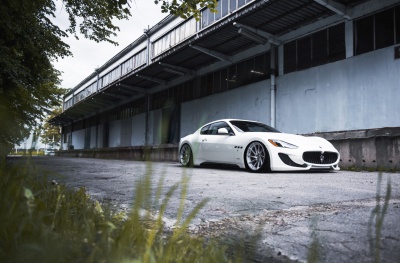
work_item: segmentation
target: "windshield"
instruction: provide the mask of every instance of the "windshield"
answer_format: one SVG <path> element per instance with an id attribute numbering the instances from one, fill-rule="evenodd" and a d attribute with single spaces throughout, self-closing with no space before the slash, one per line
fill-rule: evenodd
<path id="1" fill-rule="evenodd" d="M 280 133 L 280 131 L 274 128 L 262 123 L 246 121 L 230 121 L 231 124 L 240 132 L 269 132 Z"/>

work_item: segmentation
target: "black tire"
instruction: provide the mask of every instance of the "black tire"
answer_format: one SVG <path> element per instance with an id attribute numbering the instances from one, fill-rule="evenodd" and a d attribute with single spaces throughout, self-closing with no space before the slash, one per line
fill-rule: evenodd
<path id="1" fill-rule="evenodd" d="M 193 154 L 191 149 L 189 145 L 188 144 L 184 144 L 180 149 L 179 154 L 179 161 L 183 167 L 193 167 Z"/>
<path id="2" fill-rule="evenodd" d="M 244 155 L 244 160 L 246 168 L 249 172 L 259 173 L 264 172 L 268 172 L 270 171 L 270 167 L 269 154 L 266 148 L 261 142 L 255 141 L 249 144 L 246 148 Z"/>

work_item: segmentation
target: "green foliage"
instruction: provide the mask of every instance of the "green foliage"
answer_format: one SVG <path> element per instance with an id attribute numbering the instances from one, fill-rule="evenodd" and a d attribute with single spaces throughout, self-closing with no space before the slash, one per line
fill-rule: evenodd
<path id="1" fill-rule="evenodd" d="M 157 4 L 161 3 L 161 9 L 163 13 L 170 13 L 183 18 L 186 19 L 192 16 L 198 21 L 201 17 L 201 9 L 205 8 L 205 7 L 209 8 L 211 12 L 217 12 L 216 8 L 218 4 L 217 0 L 174 0 L 170 1 L 162 0 L 164 1 L 157 0 L 153 1 Z"/>
<path id="2" fill-rule="evenodd" d="M 113 24 L 113 19 L 126 19 L 131 15 L 129 9 L 125 6 L 129 6 L 127 0 L 96 0 L 92 1 L 70 0 L 63 0 L 64 7 L 69 16 L 70 26 L 67 30 L 68 33 L 73 34 L 77 39 L 77 29 L 84 37 L 97 42 L 105 41 L 117 45 L 119 44 L 110 38 L 116 35 L 115 31 L 119 31 L 119 28 Z M 81 18 L 82 22 L 77 26 L 77 18 Z"/>
<path id="3" fill-rule="evenodd" d="M 37 150 L 31 149 L 27 150 L 23 149 L 17 152 L 16 153 L 14 148 L 8 155 L 9 156 L 44 156 L 45 154 L 43 150 Z"/>
<path id="4" fill-rule="evenodd" d="M 7 166 L 3 163 L 0 167 L 0 207 L 2 212 L 0 216 L 0 262 L 230 262 L 224 251 L 211 241 L 206 242 L 203 238 L 194 237 L 187 234 L 187 227 L 194 216 L 204 205 L 206 200 L 202 202 L 184 219 L 180 211 L 174 231 L 169 234 L 165 233 L 162 218 L 169 200 L 176 191 L 181 189 L 181 198 L 186 194 L 188 185 L 188 178 L 184 177 L 181 183 L 175 185 L 165 194 L 165 198 L 158 208 L 159 214 L 155 217 L 150 214 L 151 207 L 162 195 L 163 178 L 158 182 L 157 187 L 153 190 L 151 177 L 148 173 L 143 180 L 137 183 L 135 190 L 135 197 L 131 211 L 128 215 L 116 212 L 109 205 L 101 204 L 90 199 L 84 188 L 77 190 L 72 190 L 56 183 L 50 184 L 46 176 L 25 167 Z M 183 212 L 183 202 L 178 210 Z M 155 192 L 155 198 L 148 198 Z"/>
<path id="5" fill-rule="evenodd" d="M 70 27 L 64 31 L 52 23 L 50 18 L 55 17 L 56 8 L 54 0 L 37 0 L 33 1 L 15 0 L 5 0 L 0 2 L 0 122 L 0 156 L 8 153 L 14 143 L 17 143 L 27 136 L 33 127 L 44 118 L 44 113 L 59 105 L 61 96 L 64 92 L 59 86 L 59 80 L 60 72 L 53 67 L 52 61 L 56 59 L 71 55 L 68 45 L 62 41 L 62 37 L 66 37 L 70 34 L 75 34 L 77 27 L 86 38 L 98 41 L 106 41 L 116 44 L 110 37 L 115 35 L 114 31 L 119 29 L 111 23 L 113 18 L 122 19 L 128 17 L 129 11 L 126 7 L 126 0 L 99 0 L 91 1 L 63 0 L 64 7 L 69 15 Z M 77 25 L 77 19 L 83 19 L 81 24 Z"/>
<path id="6" fill-rule="evenodd" d="M 33 1 L 15 0 L 2 0 L 0 4 L 0 140 L 0 156 L 7 154 L 15 143 L 19 142 L 28 135 L 34 125 L 43 120 L 45 112 L 59 105 L 60 98 L 64 91 L 59 86 L 60 72 L 53 67 L 52 62 L 57 59 L 72 55 L 67 44 L 62 41 L 62 37 L 67 37 L 71 34 L 78 38 L 77 32 L 81 33 L 84 37 L 98 42 L 105 41 L 117 46 L 117 42 L 112 39 L 120 29 L 113 24 L 113 19 L 127 19 L 131 14 L 129 9 L 131 0 L 94 0 L 90 1 L 72 0 L 62 0 L 63 8 L 68 14 L 70 24 L 68 28 L 64 30 L 53 24 L 51 18 L 56 17 L 56 6 L 54 0 L 37 0 Z M 175 0 L 161 2 L 161 12 L 168 12 L 187 19 L 191 15 L 200 20 L 200 9 L 206 7 L 216 12 L 217 0 Z M 160 2 L 155 0 L 156 5 Z"/>
<path id="7" fill-rule="evenodd" d="M 57 107 L 46 117 L 45 122 L 43 125 L 42 129 L 41 138 L 42 143 L 49 144 L 57 144 L 60 142 L 61 138 L 61 134 L 60 127 L 52 125 L 48 121 L 58 115 L 62 113 L 62 107 Z"/>

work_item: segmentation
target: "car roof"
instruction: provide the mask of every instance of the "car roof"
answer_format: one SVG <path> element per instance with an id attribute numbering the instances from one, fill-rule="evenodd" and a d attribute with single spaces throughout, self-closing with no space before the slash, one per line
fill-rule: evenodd
<path id="1" fill-rule="evenodd" d="M 236 119 L 218 119 L 220 120 L 216 120 L 205 124 L 201 126 L 201 128 L 210 124 L 223 121 L 227 122 L 234 121 L 239 121 L 254 122 L 260 123 L 260 122 L 252 120 Z"/>

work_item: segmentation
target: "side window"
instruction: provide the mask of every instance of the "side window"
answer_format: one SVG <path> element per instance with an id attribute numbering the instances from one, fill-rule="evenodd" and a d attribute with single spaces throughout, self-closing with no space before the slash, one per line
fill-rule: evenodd
<path id="1" fill-rule="evenodd" d="M 202 135 L 206 134 L 209 134 L 209 131 L 210 125 L 206 125 L 208 126 L 203 127 L 200 132 L 200 134 L 204 134 Z"/>
<path id="2" fill-rule="evenodd" d="M 233 132 L 229 125 L 225 122 L 219 122 L 211 124 L 208 132 L 210 132 L 207 134 L 214 135 L 218 135 L 218 129 L 222 128 L 226 128 L 227 129 L 229 133 Z"/>

